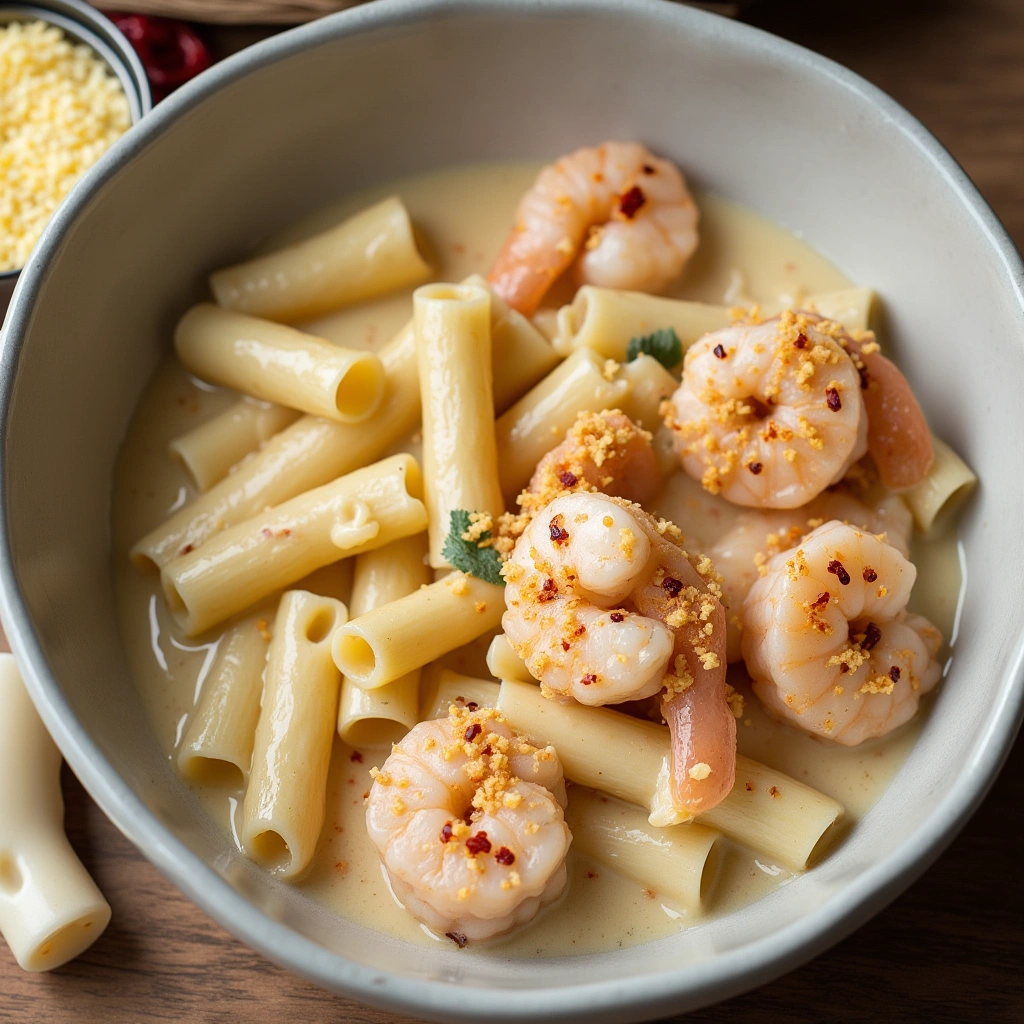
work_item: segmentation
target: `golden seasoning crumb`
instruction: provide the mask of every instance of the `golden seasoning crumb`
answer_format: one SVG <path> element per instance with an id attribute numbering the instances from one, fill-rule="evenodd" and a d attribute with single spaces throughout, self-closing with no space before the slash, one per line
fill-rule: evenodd
<path id="1" fill-rule="evenodd" d="M 485 612 L 487 608 L 487 602 L 482 600 L 475 603 L 474 607 L 476 612 L 481 614 Z"/>
<path id="2" fill-rule="evenodd" d="M 833 689 L 834 695 L 838 696 L 842 695 L 845 691 L 844 687 L 840 685 L 836 685 Z"/>
<path id="3" fill-rule="evenodd" d="M 382 786 L 390 786 L 392 781 L 389 774 L 376 767 L 371 768 L 369 773 L 376 783 Z"/>
<path id="4" fill-rule="evenodd" d="M 624 527 L 619 530 L 620 541 L 619 548 L 625 558 L 631 562 L 635 549 L 636 543 L 636 536 L 630 528 Z"/>
<path id="5" fill-rule="evenodd" d="M 726 685 L 726 700 L 736 719 L 742 719 L 745 704 L 745 699 L 743 695 L 728 683 Z"/>
<path id="6" fill-rule="evenodd" d="M 783 455 L 786 460 L 791 463 L 794 463 L 797 457 L 797 453 L 793 448 L 788 448 L 783 451 Z"/>
<path id="7" fill-rule="evenodd" d="M 257 629 L 262 639 L 268 642 L 272 639 L 272 634 L 270 630 L 268 620 L 260 618 L 256 623 Z"/>
<path id="8" fill-rule="evenodd" d="M 470 895 L 470 891 L 468 887 L 463 887 L 458 890 L 457 895 L 458 900 L 464 901 L 468 900 Z"/>
<path id="9" fill-rule="evenodd" d="M 877 590 L 877 597 L 880 599 L 884 597 L 888 594 L 888 589 L 884 586 L 879 586 Z"/>
<path id="10" fill-rule="evenodd" d="M 781 797 L 780 791 L 777 786 L 773 785 L 769 790 L 769 794 L 776 799 Z"/>
<path id="11" fill-rule="evenodd" d="M 602 519 L 602 525 L 607 528 L 611 528 L 614 524 L 614 520 L 612 516 L 606 514 Z"/>
<path id="12" fill-rule="evenodd" d="M 392 814 L 396 816 L 400 816 L 406 812 L 406 806 L 402 798 L 396 797 L 393 801 L 391 806 Z"/>
<path id="13" fill-rule="evenodd" d="M 602 376 L 609 382 L 614 381 L 620 370 L 620 364 L 615 360 L 610 358 L 605 361 L 602 371 Z"/>
<path id="14" fill-rule="evenodd" d="M 407 789 L 410 784 L 408 777 L 404 777 L 399 780 L 397 784 L 399 789 Z"/>
<path id="15" fill-rule="evenodd" d="M 466 596 L 469 592 L 469 584 L 465 574 L 460 572 L 456 572 L 449 576 L 445 577 L 445 584 L 448 590 L 455 596 Z"/>
<path id="16" fill-rule="evenodd" d="M 704 762 L 700 762 L 691 766 L 688 773 L 691 779 L 697 781 L 702 781 L 708 778 L 712 773 L 709 765 Z"/>

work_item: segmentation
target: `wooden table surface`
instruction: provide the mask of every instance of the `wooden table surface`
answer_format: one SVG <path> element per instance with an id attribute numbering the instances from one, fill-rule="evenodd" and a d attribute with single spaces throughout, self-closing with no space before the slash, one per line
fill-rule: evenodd
<path id="1" fill-rule="evenodd" d="M 1021 865 L 1024 855 L 1024 744 L 1019 741 L 1004 771 L 966 829 L 922 879 L 860 931 L 804 967 L 764 987 L 686 1018 L 693 1024 L 758 1021 L 792 1024 L 816 1021 L 1024 1021 L 1024 906 Z M 66 773 L 67 827 L 73 843 L 113 905 L 113 922 L 98 943 L 77 961 L 49 975 L 24 975 L 0 942 L 0 1021 L 114 1024 L 125 1021 L 317 1021 L 394 1024 L 410 1020 L 337 998 L 274 966 L 231 937 L 169 884 L 106 820 L 70 773 Z M 1024 248 L 1024 0 L 862 0 L 858 3 L 765 1 L 747 16 L 753 22 L 837 59 L 887 90 L 929 126 L 973 177 L 1020 247 Z M 210 38 L 222 53 L 265 32 L 218 29 Z"/>

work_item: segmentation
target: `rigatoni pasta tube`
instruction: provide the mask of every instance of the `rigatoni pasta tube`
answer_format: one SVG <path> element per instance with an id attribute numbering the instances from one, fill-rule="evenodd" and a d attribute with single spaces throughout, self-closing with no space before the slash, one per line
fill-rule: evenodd
<path id="1" fill-rule="evenodd" d="M 110 907 L 74 852 L 63 830 L 64 808 L 60 779 L 61 755 L 39 717 L 25 689 L 13 655 L 0 653 L 0 809 L 0 931 L 22 969 L 35 972 L 53 970 L 82 953 L 104 932 L 111 915 Z"/>
<path id="2" fill-rule="evenodd" d="M 315 315 L 424 281 L 431 269 L 418 252 L 408 212 L 398 197 L 389 197 L 328 230 L 290 246 L 210 274 L 210 288 L 219 306 L 249 314 L 287 322 Z"/>
<path id="3" fill-rule="evenodd" d="M 649 355 L 641 354 L 636 359 L 622 364 L 620 372 L 629 384 L 629 392 L 622 404 L 622 410 L 636 423 L 653 432 L 658 429 L 662 421 L 659 409 L 662 400 L 671 397 L 680 384 L 658 361 Z"/>
<path id="4" fill-rule="evenodd" d="M 344 742 L 354 745 L 375 745 L 396 742 L 418 721 L 420 672 L 418 668 L 376 689 L 364 689 L 343 676 L 338 716 L 338 732 Z M 356 558 L 350 612 L 353 619 L 414 592 L 431 580 L 431 573 L 425 563 L 427 548 L 426 539 L 422 534 L 397 541 Z"/>
<path id="5" fill-rule="evenodd" d="M 356 471 L 297 497 L 219 534 L 198 549 L 171 562 L 161 571 L 162 584 L 168 605 L 187 635 L 193 636 L 250 607 L 268 595 L 299 580 L 317 568 L 425 530 L 427 513 L 421 501 L 422 481 L 418 465 L 410 455 L 400 454 Z"/>
<path id="6" fill-rule="evenodd" d="M 441 568 L 450 565 L 442 552 L 450 527 L 452 511 L 488 512 L 496 516 L 505 511 L 498 473 L 494 428 L 490 328 L 490 294 L 487 289 L 470 285 L 433 284 L 418 288 L 413 298 L 422 410 L 424 491 L 429 523 L 429 556 L 432 567 Z"/>
<path id="7" fill-rule="evenodd" d="M 932 444 L 934 460 L 928 475 L 923 481 L 901 495 L 913 513 L 916 524 L 923 532 L 939 535 L 950 521 L 952 515 L 977 484 L 977 477 L 970 468 L 949 445 L 932 434 Z"/>
<path id="8" fill-rule="evenodd" d="M 486 657 L 487 668 L 495 678 L 501 680 L 508 679 L 525 682 L 537 682 L 528 670 L 524 661 L 515 650 L 505 634 L 501 633 L 495 636 L 489 646 Z"/>
<path id="9" fill-rule="evenodd" d="M 570 356 L 502 415 L 495 424 L 495 431 L 501 487 L 506 500 L 511 502 L 528 482 L 539 460 L 562 439 L 581 411 L 593 412 L 620 407 L 631 386 L 616 369 L 610 380 L 605 375 L 605 360 L 588 348 L 581 348 Z"/>
<path id="10" fill-rule="evenodd" d="M 729 307 L 586 285 L 579 288 L 572 302 L 558 310 L 558 334 L 554 344 L 558 351 L 565 354 L 581 347 L 588 347 L 604 357 L 625 361 L 629 340 L 665 328 L 673 328 L 685 349 L 703 335 L 730 325 Z"/>
<path id="11" fill-rule="evenodd" d="M 671 742 L 667 728 L 604 708 L 559 704 L 543 697 L 537 685 L 503 680 L 497 706 L 511 724 L 534 741 L 556 747 L 567 778 L 651 810 L 650 823 L 660 826 L 675 823 L 667 789 Z M 800 782 L 740 755 L 737 759 L 736 785 L 722 803 L 699 816 L 700 823 L 717 829 L 746 846 L 765 853 L 796 869 L 803 869 L 822 837 L 843 814 L 842 804 Z"/>
<path id="12" fill-rule="evenodd" d="M 849 330 L 866 330 L 869 326 L 875 296 L 873 291 L 868 288 L 855 287 L 846 289 L 810 294 L 799 306 L 812 309 L 825 318 L 838 322 Z"/>
<path id="13" fill-rule="evenodd" d="M 174 336 L 175 351 L 185 367 L 203 379 L 236 389 L 248 395 L 344 423 L 358 423 L 367 419 L 379 406 L 385 389 L 385 371 L 379 358 L 370 352 L 346 348 L 280 324 L 223 309 L 211 303 L 201 303 L 188 310 L 179 321 Z"/>
<path id="14" fill-rule="evenodd" d="M 713 875 L 715 858 L 711 855 L 721 834 L 697 823 L 682 827 L 656 828 L 648 823 L 646 813 L 637 806 L 603 796 L 588 788 L 577 786 L 570 791 L 566 821 L 572 833 L 574 850 L 622 873 L 663 899 L 679 904 L 690 914 L 700 913 L 702 893 Z"/>
<path id="15" fill-rule="evenodd" d="M 332 632 L 348 616 L 343 603 L 303 591 L 288 591 L 282 596 L 274 625 L 265 674 L 265 693 L 256 733 L 251 772 L 243 806 L 241 840 L 246 853 L 259 864 L 291 879 L 306 869 L 312 859 L 324 820 L 327 780 L 341 678 L 330 655 Z"/>
<path id="16" fill-rule="evenodd" d="M 178 769 L 182 776 L 193 781 L 226 781 L 226 777 L 234 776 L 232 782 L 244 781 L 249 775 L 256 727 L 259 718 L 264 671 L 274 615 L 274 607 L 268 606 L 232 625 L 219 641 L 217 651 L 203 686 L 199 701 L 192 713 L 178 753 Z"/>
<path id="17" fill-rule="evenodd" d="M 451 705 L 457 703 L 467 704 L 474 703 L 481 707 L 492 707 L 496 705 L 499 693 L 499 685 L 493 681 L 466 676 L 445 668 L 438 664 L 432 664 L 423 670 L 420 707 L 420 720 L 424 721 L 447 717 Z"/>
<path id="18" fill-rule="evenodd" d="M 278 404 L 245 398 L 232 404 L 221 413 L 170 442 L 169 453 L 189 474 L 199 491 L 204 492 L 224 478 L 232 468 L 271 437 L 292 424 L 302 414 L 298 411 Z"/>
<path id="19" fill-rule="evenodd" d="M 139 540 L 131 550 L 131 559 L 140 569 L 164 567 L 170 560 L 199 546 L 216 533 L 273 506 L 378 459 L 399 440 L 409 435 L 420 421 L 420 393 L 414 331 L 412 321 L 378 352 L 386 377 L 385 394 L 377 411 L 361 425 L 342 424 L 306 415 L 274 437 L 260 450 L 222 481 Z M 495 410 L 506 408 L 543 374 L 547 359 L 537 350 L 537 337 L 514 326 L 503 332 L 502 321 L 492 329 L 492 345 L 501 345 L 502 358 L 517 368 L 515 372 L 504 372 L 494 381 Z"/>
<path id="20" fill-rule="evenodd" d="M 336 633 L 333 646 L 335 662 L 344 675 L 361 687 L 372 689 L 397 679 L 482 635 L 497 626 L 505 609 L 503 587 L 454 571 L 445 577 L 402 598 L 377 608 L 349 622 Z"/>

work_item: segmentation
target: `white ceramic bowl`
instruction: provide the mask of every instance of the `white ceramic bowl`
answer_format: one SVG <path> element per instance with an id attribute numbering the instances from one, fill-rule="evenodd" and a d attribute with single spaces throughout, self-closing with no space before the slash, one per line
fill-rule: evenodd
<path id="1" fill-rule="evenodd" d="M 1024 426 L 1019 397 L 1024 380 L 1022 264 L 1002 228 L 956 163 L 908 113 L 864 81 L 819 57 L 745 26 L 668 4 L 641 1 L 385 0 L 274 38 L 212 70 L 165 102 L 91 171 L 56 216 L 21 278 L 6 328 L 2 358 L 2 612 L 35 700 L 74 770 L 105 811 L 163 872 L 232 932 L 279 963 L 342 993 L 435 1019 L 620 1021 L 693 1008 L 768 980 L 822 950 L 878 911 L 930 863 L 981 800 L 1008 750 L 1020 718 L 1024 562 L 1017 523 L 1024 504 Z M 918 743 L 889 790 L 837 852 L 809 874 L 726 919 L 647 946 L 576 958 L 510 961 L 442 948 L 415 948 L 340 920 L 247 863 L 200 809 L 157 748 L 133 691 L 115 630 L 108 553 L 111 470 L 132 409 L 184 306 L 202 295 L 206 272 L 252 249 L 264 236 L 349 190 L 388 176 L 473 160 L 551 156 L 608 137 L 636 137 L 679 161 L 693 179 L 801 234 L 854 279 L 879 288 L 888 310 L 891 341 L 933 424 L 972 464 L 983 482 L 961 525 L 968 579 L 953 664 Z"/>

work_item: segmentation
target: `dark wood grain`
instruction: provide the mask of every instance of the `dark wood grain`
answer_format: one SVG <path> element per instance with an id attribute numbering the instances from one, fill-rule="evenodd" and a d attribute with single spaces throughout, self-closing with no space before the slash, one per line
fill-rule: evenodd
<path id="1" fill-rule="evenodd" d="M 918 883 L 865 927 L 803 968 L 751 993 L 689 1016 L 690 1024 L 772 1021 L 776 1024 L 833 1021 L 1024 1022 L 1024 780 L 1024 746 L 1021 742 L 968 828 Z M 48 976 L 25 975 L 0 946 L 0 1021 L 98 1023 L 129 1021 L 307 1021 L 401 1024 L 410 1019 L 368 1009 L 326 993 L 272 965 L 227 935 L 158 874 L 104 818 L 70 774 L 66 774 L 67 824 L 74 845 L 106 893 L 114 911 L 113 923 L 95 947 L 74 963 Z M 965 166 L 1020 246 L 1024 246 L 1024 0 L 895 0 L 853 3 L 763 1 L 748 17 L 751 21 L 837 59 L 887 90 L 927 124 Z M 259 30 L 212 38 L 221 53 L 263 35 Z"/>

